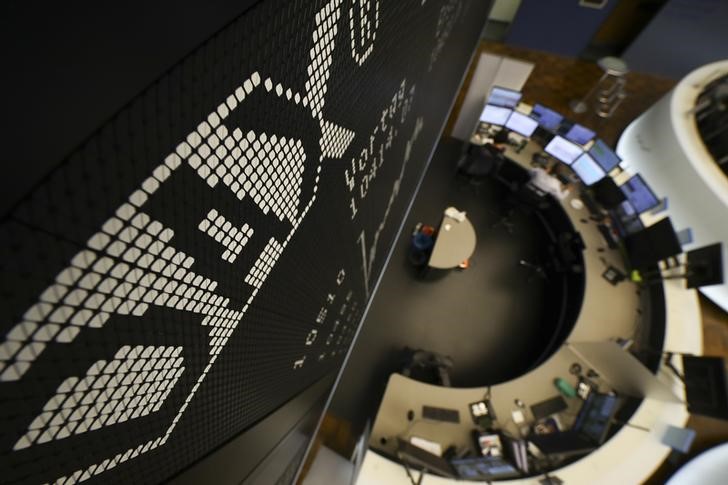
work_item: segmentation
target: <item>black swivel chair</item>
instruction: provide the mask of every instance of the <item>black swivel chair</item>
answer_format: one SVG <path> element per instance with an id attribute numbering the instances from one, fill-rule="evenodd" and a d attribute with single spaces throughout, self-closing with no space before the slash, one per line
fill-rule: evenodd
<path id="1" fill-rule="evenodd" d="M 548 193 L 530 184 L 526 184 L 514 195 L 517 203 L 525 210 L 528 212 L 532 212 L 536 210 L 545 210 L 549 208 L 552 198 Z"/>
<path id="2" fill-rule="evenodd" d="M 528 183 L 531 177 L 529 171 L 517 163 L 503 157 L 499 162 L 495 170 L 494 176 L 497 181 L 507 188 L 510 192 L 515 193 Z"/>
<path id="3" fill-rule="evenodd" d="M 584 251 L 585 247 L 584 242 L 579 232 L 575 231 L 560 232 L 555 243 L 549 246 L 549 250 L 552 260 L 553 269 L 558 272 L 562 272 L 583 273 L 584 269 L 580 253 Z"/>
<path id="4" fill-rule="evenodd" d="M 450 376 L 450 371 L 453 366 L 453 362 L 450 357 L 421 349 L 413 349 L 406 347 L 403 351 L 403 363 L 402 374 L 415 380 L 446 387 L 450 387 L 451 383 Z"/>
<path id="5" fill-rule="evenodd" d="M 471 144 L 459 160 L 457 172 L 458 176 L 477 189 L 495 169 L 502 155 L 496 148 L 488 145 L 480 146 Z"/>
<path id="6" fill-rule="evenodd" d="M 512 233 L 514 225 L 510 220 L 516 208 L 521 205 L 521 194 L 530 180 L 530 174 L 528 170 L 515 162 L 503 157 L 499 162 L 494 172 L 494 179 L 507 190 L 506 202 L 499 219 L 491 228 L 504 227 L 508 233 Z"/>

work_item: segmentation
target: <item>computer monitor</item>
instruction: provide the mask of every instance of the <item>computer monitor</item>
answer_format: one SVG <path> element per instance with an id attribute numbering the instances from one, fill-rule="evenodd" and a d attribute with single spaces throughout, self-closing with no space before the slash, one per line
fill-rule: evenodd
<path id="1" fill-rule="evenodd" d="M 487 104 L 482 112 L 480 117 L 480 121 L 482 122 L 500 126 L 504 125 L 510 116 L 512 111 L 511 109 L 493 105 Z"/>
<path id="2" fill-rule="evenodd" d="M 630 219 L 619 221 L 619 231 L 620 237 L 624 238 L 630 235 L 638 232 L 644 229 L 644 225 L 638 217 Z"/>
<path id="3" fill-rule="evenodd" d="M 486 103 L 498 106 L 513 108 L 517 106 L 522 96 L 521 92 L 506 88 L 495 86 L 492 89 Z"/>
<path id="4" fill-rule="evenodd" d="M 724 280 L 723 269 L 723 257 L 722 243 L 717 243 L 710 245 L 692 250 L 687 253 L 687 288 L 697 288 L 705 286 L 718 285 L 723 284 Z"/>
<path id="5" fill-rule="evenodd" d="M 683 355 L 682 360 L 688 412 L 720 419 L 728 419 L 728 379 L 726 375 L 726 365 L 724 359 L 720 357 L 712 357 Z"/>
<path id="6" fill-rule="evenodd" d="M 626 200 L 626 197 L 611 177 L 605 177 L 591 186 L 595 198 L 605 209 L 613 209 L 617 207 Z"/>
<path id="7" fill-rule="evenodd" d="M 624 238 L 629 235 L 635 233 L 644 229 L 644 225 L 635 209 L 631 206 L 630 202 L 626 200 L 617 205 L 617 207 L 613 210 L 616 217 L 617 229 L 620 237 Z M 624 197 L 623 193 L 617 188 L 618 193 L 622 197 Z"/>
<path id="8" fill-rule="evenodd" d="M 652 209 L 660 204 L 660 200 L 650 188 L 638 173 L 626 181 L 620 188 L 636 211 L 641 214 Z"/>
<path id="9" fill-rule="evenodd" d="M 517 133 L 526 137 L 530 137 L 538 126 L 538 122 L 535 120 L 524 114 L 514 110 L 505 124 L 505 127 Z"/>
<path id="10" fill-rule="evenodd" d="M 536 421 L 540 420 L 564 411 L 568 408 L 568 405 L 564 399 L 559 395 L 554 397 L 537 403 L 530 406 L 531 413 Z"/>
<path id="11" fill-rule="evenodd" d="M 453 459 L 451 463 L 458 477 L 467 480 L 489 480 L 515 478 L 520 476 L 520 472 L 510 463 L 501 457 L 493 456 L 483 456 L 479 457 Z"/>
<path id="12" fill-rule="evenodd" d="M 435 473 L 444 477 L 453 478 L 457 478 L 457 474 L 452 464 L 444 458 L 431 453 L 408 442 L 398 437 L 397 442 L 397 454 L 400 459 L 408 463 L 425 469 L 430 472 Z"/>
<path id="13" fill-rule="evenodd" d="M 583 126 L 578 124 L 574 124 L 567 132 L 565 135 L 565 138 L 571 141 L 580 145 L 585 145 L 595 137 L 595 132 Z"/>
<path id="14" fill-rule="evenodd" d="M 605 177 L 590 187 L 594 193 L 594 198 L 606 209 L 614 209 L 627 199 L 627 198 L 616 183 L 612 177 Z"/>
<path id="15" fill-rule="evenodd" d="M 537 103 L 533 108 L 530 116 L 536 119 L 541 127 L 546 130 L 554 132 L 557 131 L 564 118 L 561 114 Z"/>
<path id="16" fill-rule="evenodd" d="M 555 136 L 546 146 L 544 149 L 546 152 L 565 164 L 570 165 L 583 153 L 582 148 L 560 136 Z"/>
<path id="17" fill-rule="evenodd" d="M 639 219 L 639 212 L 637 211 L 629 200 L 625 200 L 616 207 L 616 212 L 618 216 L 622 219 L 630 219 L 635 218 Z"/>
<path id="18" fill-rule="evenodd" d="M 604 442 L 614 415 L 617 411 L 618 399 L 616 395 L 601 394 L 592 390 L 582 406 L 571 429 L 542 435 L 532 434 L 527 439 L 546 455 L 565 458 L 590 452 Z"/>
<path id="19" fill-rule="evenodd" d="M 620 157 L 603 141 L 600 139 L 596 139 L 588 151 L 591 156 L 604 171 L 608 173 L 616 167 L 618 166 L 621 161 Z"/>
<path id="20" fill-rule="evenodd" d="M 531 175 L 528 169 L 521 165 L 505 157 L 497 167 L 494 176 L 496 180 L 515 191 L 529 182 L 531 178 Z"/>
<path id="21" fill-rule="evenodd" d="M 585 185 L 590 186 L 603 178 L 606 174 L 605 172 L 588 153 L 584 153 L 573 163 L 571 167 Z"/>
<path id="22" fill-rule="evenodd" d="M 617 395 L 603 394 L 592 392 L 583 405 L 578 415 L 574 425 L 574 429 L 597 445 L 602 444 L 605 439 L 613 417 L 617 410 L 618 400 Z"/>
<path id="23" fill-rule="evenodd" d="M 519 470 L 524 474 L 528 474 L 530 471 L 529 460 L 526 440 L 512 437 L 504 433 L 503 432 L 500 436 L 503 446 L 503 456 L 509 460 Z"/>
<path id="24" fill-rule="evenodd" d="M 625 238 L 625 245 L 630 263 L 632 267 L 642 269 L 657 264 L 658 262 L 677 255 L 681 253 L 682 249 L 669 217 L 666 217 L 656 223 L 630 235 Z"/>

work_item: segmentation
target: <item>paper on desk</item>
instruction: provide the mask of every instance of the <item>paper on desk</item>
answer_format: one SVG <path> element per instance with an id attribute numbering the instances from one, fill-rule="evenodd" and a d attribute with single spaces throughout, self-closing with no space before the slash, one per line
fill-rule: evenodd
<path id="1" fill-rule="evenodd" d="M 453 207 L 448 207 L 445 211 L 445 215 L 460 222 L 464 221 L 466 216 L 466 212 L 464 211 L 460 211 Z"/>
<path id="2" fill-rule="evenodd" d="M 430 453 L 438 456 L 442 456 L 442 448 L 439 443 L 416 436 L 412 436 L 410 439 L 411 444 L 420 448 Z"/>

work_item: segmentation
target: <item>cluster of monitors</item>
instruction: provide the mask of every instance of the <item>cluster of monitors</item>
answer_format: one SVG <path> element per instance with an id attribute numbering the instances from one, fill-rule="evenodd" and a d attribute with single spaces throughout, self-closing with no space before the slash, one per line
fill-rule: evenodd
<path id="1" fill-rule="evenodd" d="M 536 104 L 529 115 L 514 110 L 523 96 L 520 92 L 500 87 L 494 87 L 491 92 L 480 118 L 482 122 L 500 126 L 529 138 L 538 127 L 553 135 L 543 150 L 572 169 L 586 186 L 592 186 L 601 181 L 611 181 L 607 174 L 617 167 L 622 160 L 603 140 L 596 138 L 593 131 L 581 125 L 568 122 L 563 115 L 544 106 Z M 638 215 L 654 208 L 660 204 L 660 200 L 639 175 L 635 175 L 619 187 L 618 203 L 622 204 L 621 210 L 628 216 Z M 593 141 L 586 151 L 583 146 Z"/>
<path id="2" fill-rule="evenodd" d="M 500 87 L 494 87 L 489 95 L 486 106 L 481 116 L 481 121 L 488 123 L 507 127 L 527 137 L 532 135 L 536 128 L 540 127 L 548 132 L 562 134 L 568 140 L 581 145 L 585 145 L 595 137 L 595 132 L 581 125 L 569 122 L 564 116 L 540 104 L 536 104 L 528 116 L 515 110 L 522 97 L 520 92 Z"/>
<path id="3" fill-rule="evenodd" d="M 514 456 L 514 443 L 526 444 L 521 440 L 515 440 L 502 435 L 505 445 L 503 451 L 510 459 L 500 456 L 482 456 L 450 459 L 432 454 L 398 437 L 397 455 L 402 461 L 421 467 L 430 472 L 446 477 L 464 480 L 493 480 L 518 478 L 528 473 L 528 460 L 523 449 L 520 459 Z M 617 411 L 619 401 L 616 395 L 593 392 L 587 398 L 581 408 L 571 429 L 552 433 L 547 435 L 532 435 L 527 438 L 545 455 L 556 457 L 587 453 L 599 447 L 606 439 L 614 416 Z"/>
<path id="4" fill-rule="evenodd" d="M 595 133 L 586 127 L 566 121 L 562 115 L 537 103 L 528 115 L 514 109 L 520 101 L 522 93 L 494 86 L 479 120 L 492 125 L 502 126 L 525 137 L 531 137 L 538 127 L 554 136 L 543 149 L 550 155 L 571 167 L 586 185 L 592 185 L 603 178 L 620 163 L 620 159 L 610 147 L 600 139 L 595 139 Z M 594 142 L 586 152 L 583 147 L 593 140 Z"/>
<path id="5" fill-rule="evenodd" d="M 487 480 L 516 478 L 522 475 L 510 462 L 499 456 L 483 456 L 466 458 L 450 459 L 432 454 L 398 437 L 398 448 L 397 453 L 400 459 L 410 464 L 420 467 L 429 472 L 449 478 L 455 478 L 465 480 Z"/>
<path id="6" fill-rule="evenodd" d="M 639 214 L 655 209 L 663 203 L 646 183 L 640 174 L 635 174 L 619 186 L 611 177 L 605 177 L 594 184 L 591 187 L 595 197 L 602 206 L 606 208 L 615 210 L 621 220 L 627 220 L 638 219 Z"/>

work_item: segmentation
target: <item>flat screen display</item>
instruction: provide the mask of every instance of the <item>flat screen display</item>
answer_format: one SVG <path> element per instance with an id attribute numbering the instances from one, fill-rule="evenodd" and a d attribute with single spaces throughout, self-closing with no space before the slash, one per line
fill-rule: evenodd
<path id="1" fill-rule="evenodd" d="M 469 480 L 480 480 L 514 478 L 520 476 L 515 467 L 502 458 L 497 456 L 484 456 L 482 457 L 464 458 L 452 460 L 452 464 L 459 478 Z"/>
<path id="2" fill-rule="evenodd" d="M 496 86 L 492 88 L 491 92 L 488 98 L 488 104 L 512 108 L 517 106 L 522 96 L 522 93 L 517 91 Z"/>
<path id="3" fill-rule="evenodd" d="M 639 217 L 639 215 L 632 206 L 629 201 L 623 201 L 616 206 L 615 211 L 617 218 L 618 225 L 617 228 L 622 238 L 635 233 L 645 228 Z M 621 191 L 617 188 L 618 194 L 624 197 Z M 613 180 L 610 178 L 606 178 L 602 180 Z"/>
<path id="4" fill-rule="evenodd" d="M 627 199 L 639 215 L 659 205 L 660 201 L 641 176 L 638 174 L 632 177 L 620 187 Z"/>
<path id="5" fill-rule="evenodd" d="M 669 216 L 642 230 L 631 235 L 624 240 L 629 260 L 633 268 L 646 268 L 656 264 L 660 261 L 677 255 L 681 253 L 682 249 Z"/>
<path id="6" fill-rule="evenodd" d="M 480 117 L 480 121 L 482 122 L 501 126 L 505 124 L 512 112 L 512 109 L 502 107 L 489 104 L 487 104 L 484 109 Z"/>
<path id="7" fill-rule="evenodd" d="M 574 124 L 568 131 L 565 135 L 565 138 L 576 143 L 580 145 L 584 145 L 590 141 L 595 137 L 595 132 L 583 126 L 578 124 Z"/>
<path id="8" fill-rule="evenodd" d="M 572 168 L 585 185 L 589 186 L 602 179 L 606 175 L 604 171 L 588 153 L 584 153 L 573 163 Z"/>
<path id="9" fill-rule="evenodd" d="M 687 281 L 687 288 L 696 288 L 704 286 L 719 285 L 723 284 L 724 280 L 723 270 L 722 243 L 717 243 L 692 250 L 687 253 L 687 263 L 689 270 Z M 692 231 L 688 228 L 677 233 L 678 239 L 681 245 L 686 244 L 683 240 L 687 239 L 688 244 L 693 241 Z M 728 402 L 724 411 L 728 415 Z M 687 231 L 687 236 L 682 235 Z"/>
<path id="10" fill-rule="evenodd" d="M 505 127 L 526 137 L 530 137 L 538 126 L 538 122 L 526 115 L 514 110 L 506 122 Z"/>
<path id="11" fill-rule="evenodd" d="M 607 173 L 617 167 L 621 160 L 617 154 L 603 141 L 600 139 L 596 139 L 594 143 L 590 148 L 588 152 L 594 160 Z"/>
<path id="12" fill-rule="evenodd" d="M 600 444 L 602 443 L 609 427 L 612 417 L 617 409 L 618 400 L 616 396 L 612 395 L 599 394 L 593 393 L 584 405 L 584 409 L 582 410 L 578 419 L 578 426 L 581 433 L 587 436 L 594 442 Z"/>
<path id="13" fill-rule="evenodd" d="M 685 385 L 688 410 L 692 413 L 722 419 L 728 419 L 728 379 L 726 375 L 726 363 L 722 357 L 714 357 L 683 355 L 682 360 L 685 378 Z"/>
<path id="14" fill-rule="evenodd" d="M 561 124 L 564 118 L 561 114 L 537 103 L 533 108 L 531 113 L 531 117 L 536 119 L 541 127 L 547 130 L 555 132 Z"/>
<path id="15" fill-rule="evenodd" d="M 583 153 L 583 149 L 580 147 L 560 136 L 555 136 L 546 146 L 544 150 L 550 155 L 562 162 L 570 165 Z"/>
<path id="16" fill-rule="evenodd" d="M 644 225 L 638 217 L 634 217 L 632 218 L 628 218 L 619 222 L 619 226 L 620 236 L 625 237 L 636 233 L 644 229 Z"/>
<path id="17" fill-rule="evenodd" d="M 630 201 L 624 200 L 618 207 L 618 212 L 621 217 L 630 218 L 639 216 L 639 214 L 632 205 Z"/>

